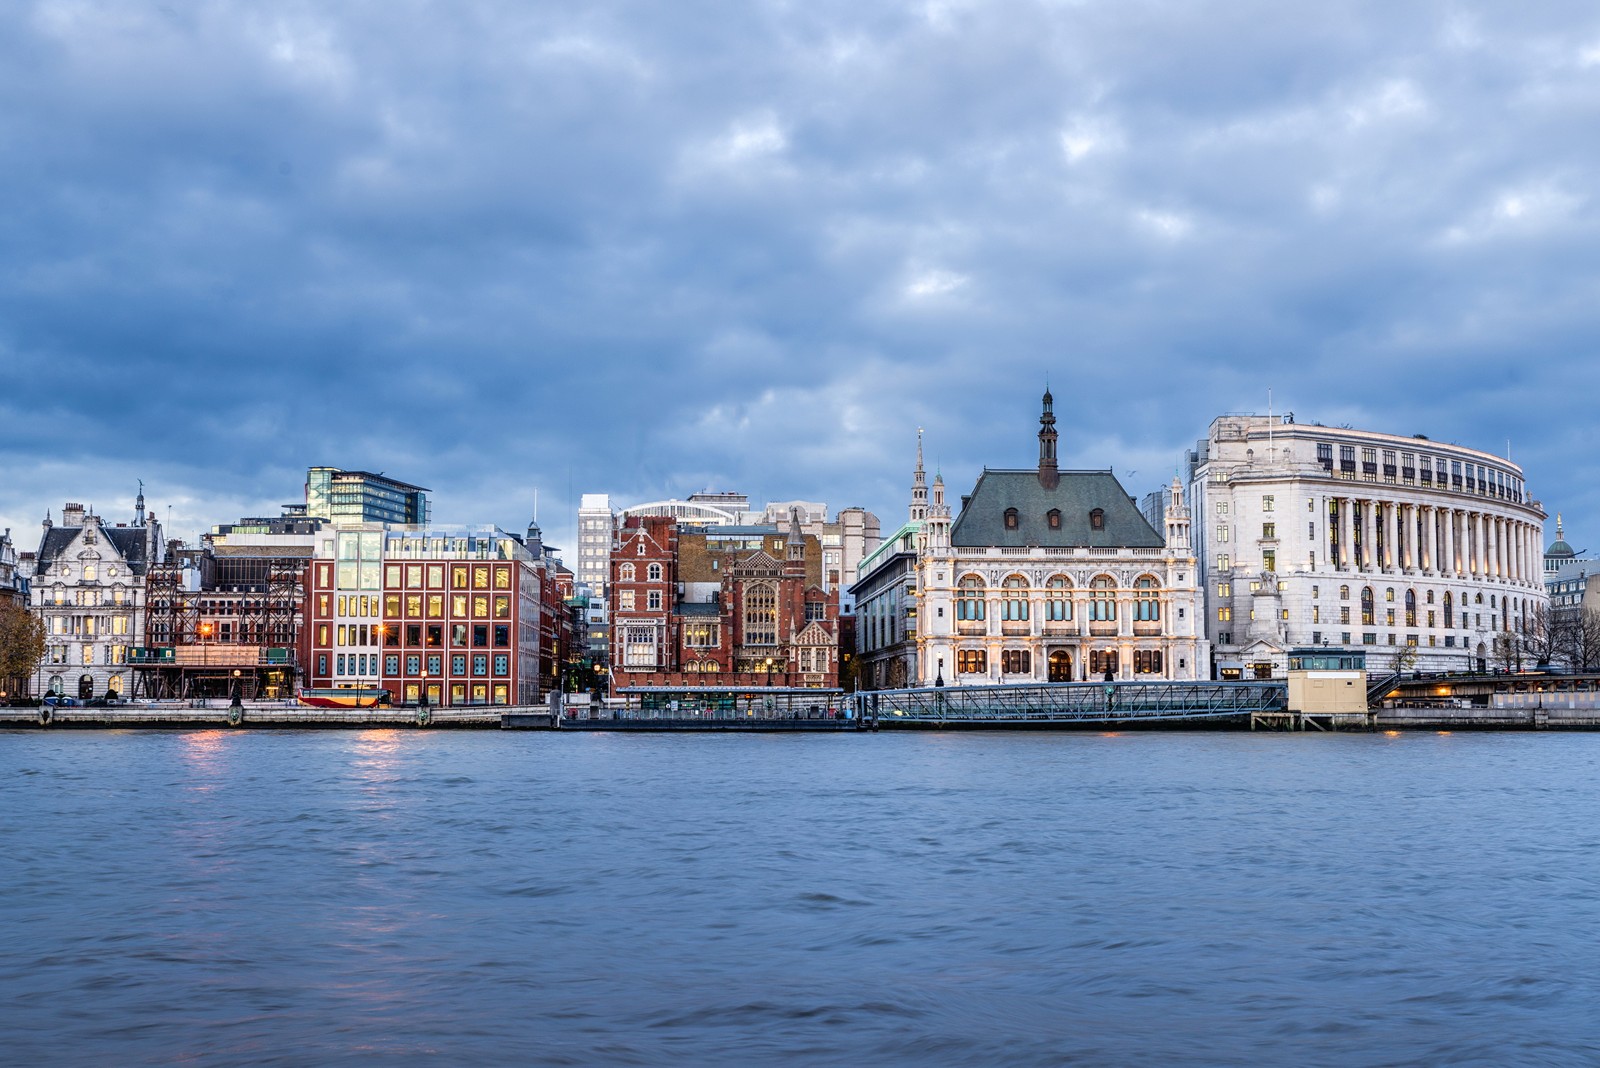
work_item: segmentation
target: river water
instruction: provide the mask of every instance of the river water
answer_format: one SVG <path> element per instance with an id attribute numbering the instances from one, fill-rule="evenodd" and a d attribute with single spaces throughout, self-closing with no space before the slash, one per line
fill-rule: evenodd
<path id="1" fill-rule="evenodd" d="M 0 1060 L 12 1064 L 722 1064 L 1487 1065 L 1600 1063 L 1600 734 L 1249 735 L 1240 733 L 732 735 L 611 735 L 382 731 L 0 732 Z"/>

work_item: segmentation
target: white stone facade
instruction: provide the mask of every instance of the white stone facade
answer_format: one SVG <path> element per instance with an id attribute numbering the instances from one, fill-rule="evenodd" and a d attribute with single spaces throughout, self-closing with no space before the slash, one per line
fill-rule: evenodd
<path id="1" fill-rule="evenodd" d="M 36 695 L 53 691 L 73 697 L 100 697 L 109 690 L 128 695 L 133 687 L 128 650 L 143 643 L 147 565 L 160 559 L 164 550 L 160 526 L 152 515 L 143 514 L 143 496 L 139 497 L 134 524 L 109 524 L 77 504 L 66 504 L 59 527 L 46 518 L 31 593 L 34 608 L 46 625 L 46 656 L 33 682 Z"/>
<path id="2" fill-rule="evenodd" d="M 1491 667 L 1498 649 L 1548 600 L 1543 581 L 1542 507 L 1528 492 L 1519 466 L 1493 454 L 1422 438 L 1294 423 L 1275 416 L 1233 415 L 1217 418 L 1189 461 L 1194 551 L 1204 578 L 1206 631 L 1211 643 L 1218 678 L 1284 677 L 1287 649 L 1309 646 L 1362 647 L 1370 670 L 1457 671 Z"/>
<path id="3" fill-rule="evenodd" d="M 1209 651 L 1202 630 L 1198 568 L 1190 549 L 1189 517 L 1176 479 L 1166 511 L 1165 546 L 952 546 L 950 511 L 944 501 L 942 480 L 935 480 L 933 501 L 920 534 L 916 631 L 918 668 L 922 685 L 1099 681 L 1108 669 L 1117 681 L 1191 680 L 1207 677 Z M 980 582 L 981 611 L 961 611 L 962 582 Z"/>

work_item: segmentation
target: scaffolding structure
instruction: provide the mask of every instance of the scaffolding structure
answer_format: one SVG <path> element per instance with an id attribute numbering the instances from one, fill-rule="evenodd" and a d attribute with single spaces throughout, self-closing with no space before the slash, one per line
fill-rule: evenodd
<path id="1" fill-rule="evenodd" d="M 299 669 L 296 653 L 303 610 L 307 556 L 206 550 L 181 554 L 168 562 L 151 566 L 147 575 L 145 645 L 130 650 L 135 697 L 161 699 L 233 696 L 248 699 L 292 696 Z"/>

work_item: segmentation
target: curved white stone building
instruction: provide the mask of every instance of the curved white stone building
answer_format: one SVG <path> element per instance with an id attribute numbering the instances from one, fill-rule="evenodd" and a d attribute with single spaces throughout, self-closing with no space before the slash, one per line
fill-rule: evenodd
<path id="1" fill-rule="evenodd" d="M 1372 673 L 1388 669 L 1443 671 L 1503 666 L 1525 620 L 1549 602 L 1543 581 L 1543 508 L 1527 491 L 1520 466 L 1491 453 L 1416 437 L 1294 423 L 1291 417 L 1232 415 L 1217 418 L 1190 458 L 1190 498 L 1195 554 L 1205 581 L 1205 614 L 1216 676 L 1223 678 L 1283 676 L 1287 648 L 1312 645 L 1365 647 Z"/>

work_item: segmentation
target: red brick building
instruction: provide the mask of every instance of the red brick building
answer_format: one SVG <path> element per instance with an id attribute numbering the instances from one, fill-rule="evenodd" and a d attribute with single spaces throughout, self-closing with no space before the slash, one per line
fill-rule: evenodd
<path id="1" fill-rule="evenodd" d="M 839 680 L 838 590 L 823 587 L 821 543 L 792 520 L 787 534 L 772 526 L 738 527 L 686 527 L 670 516 L 628 517 L 619 529 L 610 562 L 611 661 L 614 693 L 641 686 L 723 686 L 835 688 Z"/>
<path id="2" fill-rule="evenodd" d="M 324 531 L 311 564 L 306 633 L 306 673 L 311 687 L 385 687 L 395 702 L 416 703 L 425 693 L 430 705 L 536 704 L 554 684 L 554 673 L 541 670 L 552 641 L 547 632 L 545 557 L 530 551 L 521 540 L 496 528 L 468 531 L 390 530 L 368 527 Z"/>

